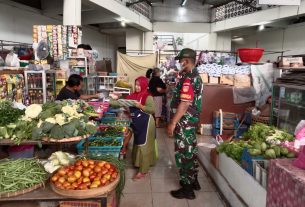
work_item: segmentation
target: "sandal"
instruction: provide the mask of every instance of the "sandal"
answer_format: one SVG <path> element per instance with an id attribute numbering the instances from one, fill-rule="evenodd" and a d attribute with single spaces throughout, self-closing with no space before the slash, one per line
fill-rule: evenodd
<path id="1" fill-rule="evenodd" d="M 139 172 L 132 178 L 134 181 L 140 180 L 146 177 L 147 173 L 143 173 Z"/>

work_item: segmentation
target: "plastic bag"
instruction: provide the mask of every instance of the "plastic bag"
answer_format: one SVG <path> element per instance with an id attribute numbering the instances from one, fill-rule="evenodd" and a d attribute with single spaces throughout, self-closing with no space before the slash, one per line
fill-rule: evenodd
<path id="1" fill-rule="evenodd" d="M 7 54 L 5 61 L 6 66 L 13 67 L 19 67 L 20 65 L 19 61 L 20 63 L 20 61 L 17 55 L 11 52 L 12 53 Z"/>
<path id="2" fill-rule="evenodd" d="M 296 138 L 296 139 L 300 140 L 305 139 L 305 120 L 301 120 L 296 127 L 294 134 Z"/>
<path id="3" fill-rule="evenodd" d="M 297 159 L 293 161 L 293 165 L 299 168 L 304 169 L 305 169 L 305 146 L 303 149 L 299 154 Z"/>

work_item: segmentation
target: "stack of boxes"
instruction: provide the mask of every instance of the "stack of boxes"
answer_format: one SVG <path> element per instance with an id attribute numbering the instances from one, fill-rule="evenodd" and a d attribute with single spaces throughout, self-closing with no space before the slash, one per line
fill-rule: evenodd
<path id="1" fill-rule="evenodd" d="M 222 135 L 222 137 L 223 139 L 227 139 L 233 136 L 238 137 L 237 131 L 240 121 L 240 115 L 235 113 L 226 112 L 222 112 L 222 119 L 221 117 L 221 113 L 218 111 L 214 111 L 213 116 L 213 136 Z M 222 130 L 222 134 L 221 133 Z"/>

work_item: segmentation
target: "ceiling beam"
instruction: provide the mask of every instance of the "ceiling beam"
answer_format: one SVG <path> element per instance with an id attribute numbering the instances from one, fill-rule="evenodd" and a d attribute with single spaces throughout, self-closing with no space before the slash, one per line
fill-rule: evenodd
<path id="1" fill-rule="evenodd" d="M 106 23 L 117 22 L 119 17 L 118 15 L 99 10 L 95 10 L 97 11 L 83 12 L 82 13 L 82 24 L 86 25 L 87 24 L 95 24 Z"/>

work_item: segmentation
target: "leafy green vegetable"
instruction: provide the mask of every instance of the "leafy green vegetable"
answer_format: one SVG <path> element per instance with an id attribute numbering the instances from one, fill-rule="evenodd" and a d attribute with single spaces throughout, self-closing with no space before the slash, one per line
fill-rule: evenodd
<path id="1" fill-rule="evenodd" d="M 221 145 L 217 147 L 217 151 L 221 153 L 223 152 L 224 153 L 228 156 L 240 163 L 241 161 L 242 154 L 244 149 L 248 146 L 244 141 L 234 142 L 228 142 L 226 141 L 221 144 Z"/>
<path id="2" fill-rule="evenodd" d="M 272 149 L 268 149 L 267 151 L 266 149 L 265 156 L 267 159 L 275 159 L 276 158 L 276 154 L 274 150 Z"/>
<path id="3" fill-rule="evenodd" d="M 24 116 L 24 110 L 20 110 L 15 108 L 13 108 L 13 103 L 9 101 L 0 101 L 0 118 L 1 116 L 0 122 L 0 126 L 5 126 L 11 123 L 15 123 L 23 114 Z"/>

